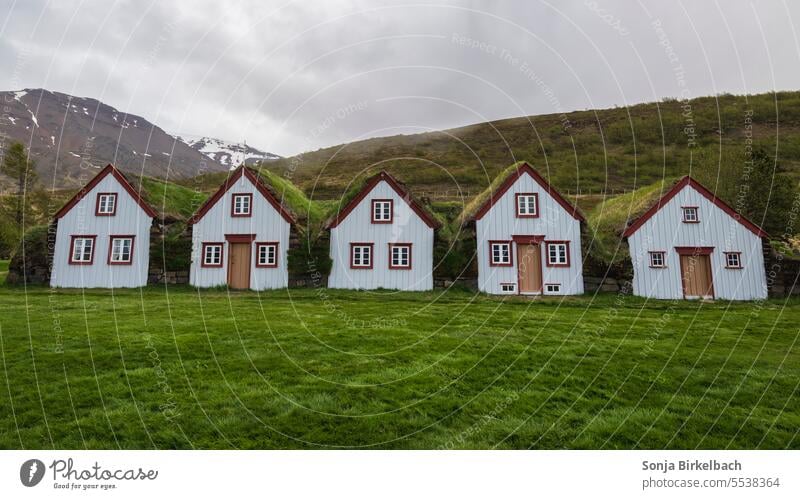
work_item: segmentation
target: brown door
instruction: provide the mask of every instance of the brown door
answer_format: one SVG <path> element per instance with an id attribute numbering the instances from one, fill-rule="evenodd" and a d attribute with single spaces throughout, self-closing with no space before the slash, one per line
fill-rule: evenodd
<path id="1" fill-rule="evenodd" d="M 517 244 L 518 266 L 519 292 L 523 294 L 528 293 L 542 293 L 541 255 L 539 244 Z"/>
<path id="2" fill-rule="evenodd" d="M 229 243 L 228 284 L 231 289 L 246 289 L 250 287 L 251 243 Z"/>
<path id="3" fill-rule="evenodd" d="M 681 265 L 684 297 L 714 297 L 712 274 L 711 272 L 710 255 L 681 255 Z"/>

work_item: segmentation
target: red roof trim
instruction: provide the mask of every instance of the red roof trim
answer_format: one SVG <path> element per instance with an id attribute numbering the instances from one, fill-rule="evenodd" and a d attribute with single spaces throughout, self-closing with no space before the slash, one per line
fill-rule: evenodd
<path id="1" fill-rule="evenodd" d="M 633 234 L 646 222 L 653 216 L 685 187 L 690 186 L 745 227 L 756 235 L 762 238 L 768 237 L 768 234 L 755 224 L 742 215 L 738 213 L 726 203 L 717 197 L 709 190 L 690 176 L 685 176 L 678 181 L 672 188 L 642 215 L 631 224 L 623 233 L 623 237 L 629 237 Z"/>
<path id="2" fill-rule="evenodd" d="M 108 175 L 112 174 L 128 193 L 150 217 L 157 218 L 157 212 L 145 202 L 139 193 L 128 181 L 122 173 L 111 164 L 109 164 L 104 168 L 62 207 L 55 215 L 55 219 L 61 218 L 65 215 L 95 187 Z"/>
<path id="3" fill-rule="evenodd" d="M 534 169 L 526 161 L 517 168 L 515 172 L 511 172 L 495 193 L 480 207 L 472 218 L 473 221 L 481 219 L 494 205 L 514 184 L 523 174 L 527 173 L 556 201 L 574 218 L 585 223 L 585 218 L 575 205 L 569 202 Z M 538 198 L 537 200 L 537 211 L 538 209 Z"/>
<path id="4" fill-rule="evenodd" d="M 416 202 L 410 195 L 409 191 L 405 188 L 391 175 L 387 171 L 383 171 L 369 179 L 357 196 L 353 199 L 338 213 L 326 224 L 325 229 L 331 229 L 337 227 L 362 200 L 382 181 L 386 181 L 395 191 L 412 209 L 427 225 L 433 229 L 438 229 L 441 225 L 427 210 Z"/>
<path id="5" fill-rule="evenodd" d="M 234 186 L 237 180 L 243 175 L 255 185 L 258 190 L 264 197 L 279 213 L 288 223 L 292 224 L 296 223 L 293 216 L 275 197 L 259 177 L 248 168 L 243 165 L 237 168 L 223 183 L 219 188 L 198 210 L 188 221 L 188 225 L 192 225 L 198 222 L 224 195 L 228 190 Z M 251 213 L 253 208 L 251 207 Z"/>

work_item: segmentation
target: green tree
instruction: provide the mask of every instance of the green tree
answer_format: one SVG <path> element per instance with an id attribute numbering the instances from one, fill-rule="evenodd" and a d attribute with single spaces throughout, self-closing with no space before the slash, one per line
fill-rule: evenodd
<path id="1" fill-rule="evenodd" d="M 38 179 L 38 176 L 35 171 L 35 164 L 28 155 L 23 144 L 19 142 L 12 142 L 3 155 L 0 165 L 0 172 L 12 178 L 17 185 L 15 219 L 17 225 L 21 230 L 23 221 L 24 205 L 25 196 L 31 189 Z"/>

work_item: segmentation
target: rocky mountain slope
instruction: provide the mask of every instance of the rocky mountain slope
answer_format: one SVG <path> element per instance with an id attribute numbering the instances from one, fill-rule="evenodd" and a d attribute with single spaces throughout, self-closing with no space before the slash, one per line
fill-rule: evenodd
<path id="1" fill-rule="evenodd" d="M 225 171 L 228 167 L 169 134 L 143 117 L 125 113 L 92 98 L 77 97 L 41 89 L 27 89 L 19 91 L 0 92 L 3 108 L 0 117 L 0 139 L 4 143 L 20 141 L 30 150 L 32 157 L 37 163 L 37 168 L 44 185 L 58 187 L 74 187 L 84 182 L 91 167 L 99 168 L 112 162 L 124 171 L 156 177 L 183 178 L 192 177 L 200 171 Z"/>

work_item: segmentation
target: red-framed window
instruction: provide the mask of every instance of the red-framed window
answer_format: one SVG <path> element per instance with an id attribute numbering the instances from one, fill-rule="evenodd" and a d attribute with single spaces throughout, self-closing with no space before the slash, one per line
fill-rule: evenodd
<path id="1" fill-rule="evenodd" d="M 682 221 L 685 223 L 700 223 L 699 216 L 699 208 L 696 206 L 682 206 Z"/>
<path id="2" fill-rule="evenodd" d="M 223 259 L 224 243 L 212 242 L 202 242 L 201 267 L 206 267 L 217 268 L 223 266 Z"/>
<path id="3" fill-rule="evenodd" d="M 518 193 L 515 195 L 516 205 L 516 216 L 519 218 L 535 218 L 539 217 L 539 212 L 538 193 Z"/>
<path id="4" fill-rule="evenodd" d="M 252 207 L 253 193 L 233 193 L 231 199 L 231 217 L 250 217 L 252 214 Z"/>
<path id="5" fill-rule="evenodd" d="M 742 269 L 743 267 L 741 255 L 741 252 L 724 252 L 725 264 L 725 268 L 730 269 Z"/>
<path id="6" fill-rule="evenodd" d="M 649 268 L 666 268 L 666 251 L 649 251 Z"/>
<path id="7" fill-rule="evenodd" d="M 513 254 L 512 241 L 489 241 L 489 262 L 490 266 L 513 266 Z"/>
<path id="8" fill-rule="evenodd" d="M 359 242 L 350 244 L 350 269 L 373 269 L 374 251 L 374 243 Z"/>
<path id="9" fill-rule="evenodd" d="M 389 268 L 392 269 L 411 270 L 412 266 L 412 243 L 389 243 Z"/>
<path id="10" fill-rule="evenodd" d="M 133 261 L 133 258 L 135 235 L 111 235 L 109 241 L 109 249 L 107 261 L 108 265 L 131 265 Z"/>
<path id="11" fill-rule="evenodd" d="M 278 266 L 278 252 L 279 242 L 255 242 L 256 250 L 256 267 L 261 268 L 274 268 Z"/>
<path id="12" fill-rule="evenodd" d="M 96 244 L 97 235 L 73 235 L 71 238 L 69 260 L 69 264 L 74 265 L 92 265 Z"/>
<path id="13" fill-rule="evenodd" d="M 570 267 L 570 241 L 545 241 L 546 257 L 546 262 L 548 267 Z"/>
<path id="14" fill-rule="evenodd" d="M 393 219 L 393 199 L 373 199 L 371 202 L 371 222 L 377 224 L 385 224 L 392 223 Z"/>
<path id="15" fill-rule="evenodd" d="M 113 216 L 116 214 L 117 202 L 118 197 L 117 193 L 105 192 L 97 193 L 95 216 Z"/>

